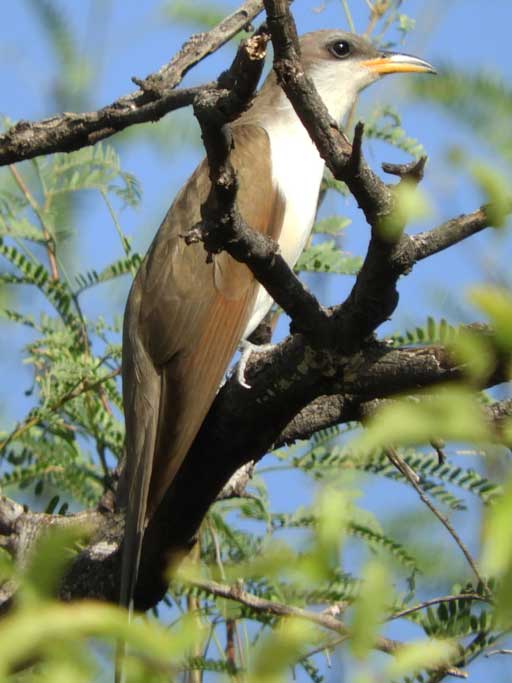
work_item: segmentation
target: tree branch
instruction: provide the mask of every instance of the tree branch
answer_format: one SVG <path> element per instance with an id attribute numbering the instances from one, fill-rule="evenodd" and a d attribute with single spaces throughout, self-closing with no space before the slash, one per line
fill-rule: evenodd
<path id="1" fill-rule="evenodd" d="M 364 369 L 354 385 L 339 393 L 321 395 L 304 407 L 287 425 L 275 442 L 274 449 L 300 440 L 307 440 L 318 431 L 349 422 L 364 420 L 383 403 L 383 399 L 367 398 L 377 386 L 374 382 L 388 385 L 387 400 L 391 400 L 394 395 L 412 391 L 416 388 L 432 387 L 437 384 L 462 378 L 472 371 L 470 367 L 456 364 L 449 360 L 446 350 L 438 346 L 430 346 L 417 349 L 399 349 L 397 354 L 390 353 L 377 362 L 370 372 L 372 376 L 365 377 Z M 501 439 L 503 427 L 512 415 L 512 399 L 495 402 L 488 406 L 482 406 L 482 411 L 486 420 L 494 426 L 497 441 Z M 482 388 L 487 388 L 508 380 L 507 368 L 502 368 L 488 377 Z M 425 381 L 428 374 L 429 380 Z"/>
<path id="2" fill-rule="evenodd" d="M 253 230 L 244 221 L 237 208 L 236 201 L 238 186 L 236 175 L 229 159 L 232 146 L 232 136 L 228 124 L 239 116 L 246 108 L 255 90 L 262 69 L 268 37 L 264 33 L 255 36 L 242 44 L 225 80 L 230 82 L 231 87 L 227 92 L 205 88 L 194 100 L 194 111 L 201 127 L 203 141 L 206 149 L 212 185 L 208 199 L 202 208 L 202 223 L 184 236 L 188 243 L 202 241 L 209 255 L 225 250 L 235 259 L 246 264 L 274 299 L 293 320 L 297 328 L 313 331 L 318 338 L 328 319 L 328 313 L 307 290 L 298 279 L 278 251 L 278 245 L 271 239 Z"/>
<path id="3" fill-rule="evenodd" d="M 491 595 L 490 591 L 484 578 L 481 574 L 476 562 L 454 527 L 445 515 L 443 515 L 434 503 L 430 499 L 424 491 L 420 484 L 410 473 L 407 469 L 402 468 L 401 472 L 416 492 L 422 501 L 438 519 L 448 532 L 461 551 L 478 582 L 483 588 L 488 597 Z M 388 447 L 386 450 L 390 452 L 393 457 L 397 455 L 395 449 Z"/>
<path id="4" fill-rule="evenodd" d="M 411 239 L 414 245 L 414 257 L 416 262 L 421 260 L 448 248 L 454 245 L 492 225 L 489 215 L 493 208 L 485 205 L 469 214 L 464 214 L 443 223 L 434 229 L 414 235 Z M 508 207 L 508 211 L 512 213 L 512 201 Z"/>
<path id="5" fill-rule="evenodd" d="M 292 440 L 324 426 L 358 418 L 368 403 L 404 391 L 413 391 L 462 376 L 463 369 L 443 346 L 409 349 L 392 349 L 373 340 L 372 333 L 394 310 L 397 304 L 396 281 L 418 261 L 484 228 L 480 214 L 472 220 L 462 217 L 418 237 L 400 236 L 392 243 L 381 238 L 381 221 L 393 213 L 394 193 L 366 166 L 361 151 L 363 127 L 358 125 L 352 147 L 332 120 L 301 68 L 287 2 L 265 0 L 275 48 L 275 67 L 289 98 L 336 177 L 345 180 L 360 205 L 371 227 L 371 239 L 363 267 L 346 302 L 325 312 L 300 284 L 270 242 L 261 240 L 236 217 L 236 181 L 225 167 L 230 133 L 221 126 L 234 118 L 251 96 L 259 66 L 244 62 L 248 77 L 237 80 L 235 66 L 214 86 L 187 91 L 187 103 L 197 96 L 196 110 L 206 113 L 213 103 L 226 105 L 227 117 L 214 120 L 211 132 L 205 119 L 205 141 L 212 159 L 213 189 L 221 198 L 219 219 L 226 217 L 227 230 L 207 230 L 199 235 L 210 249 L 224 248 L 249 266 L 275 299 L 284 306 L 302 330 L 326 323 L 335 333 L 335 342 L 313 351 L 304 335 L 295 333 L 270 352 L 259 355 L 248 367 L 249 392 L 232 379 L 221 388 L 181 469 L 146 531 L 136 601 L 139 609 L 154 606 L 166 591 L 169 562 L 176 565 L 192 545 L 204 515 L 235 471 L 248 462 L 257 461 L 277 443 Z M 94 515 L 99 538 L 78 556 L 64 580 L 61 591 L 64 598 L 92 596 L 117 600 L 119 560 L 118 547 L 123 528 L 113 515 Z M 9 527 L 9 514 L 3 516 L 1 532 L 14 552 L 25 547 L 24 529 L 58 523 L 57 516 L 39 516 L 36 521 L 24 510 Z M 142 106 L 134 109 L 139 117 L 145 106 L 162 104 L 157 83 L 150 79 L 134 97 Z M 110 119 L 83 129 L 82 145 L 93 142 L 94 134 L 109 135 L 113 132 Z M 43 146 L 34 143 L 23 158 L 50 151 L 44 147 L 53 136 L 47 134 Z M 508 375 L 499 367 L 488 382 L 504 381 Z M 222 136 L 215 142 L 212 132 L 222 129 Z M 79 144 L 78 137 L 65 138 L 68 144 Z M 60 131 L 63 120 L 53 122 Z M 225 187 L 220 181 L 227 170 Z M 228 199 L 223 205 L 223 191 Z"/>
<path id="6" fill-rule="evenodd" d="M 311 622 L 344 636 L 350 636 L 350 630 L 343 622 L 327 612 L 316 612 L 259 597 L 246 591 L 238 584 L 233 586 L 222 584 L 212 580 L 185 579 L 188 584 L 212 595 L 237 602 L 256 612 L 281 617 L 291 617 Z M 379 637 L 375 644 L 375 648 L 388 654 L 394 654 L 401 645 L 399 641 Z"/>
<path id="7" fill-rule="evenodd" d="M 462 593 L 455 595 L 451 595 L 430 599 L 395 613 L 389 617 L 389 620 L 395 620 L 404 617 L 428 607 L 448 602 L 467 601 L 478 601 L 488 603 L 490 600 L 477 593 L 470 592 L 468 593 Z"/>
<path id="8" fill-rule="evenodd" d="M 240 585 L 231 586 L 210 580 L 186 579 L 187 583 L 209 594 L 226 599 L 235 601 L 258 613 L 281 617 L 291 617 L 297 619 L 304 620 L 335 632 L 345 637 L 350 637 L 350 630 L 342 621 L 331 615 L 328 611 L 316 612 L 274 601 L 261 598 L 244 590 Z M 400 641 L 378 636 L 374 645 L 375 649 L 393 656 L 403 645 Z M 467 678 L 467 674 L 456 667 L 448 666 L 441 666 L 430 670 L 461 678 Z"/>
<path id="9" fill-rule="evenodd" d="M 320 424 L 311 420 L 311 416 L 320 416 L 328 397 L 326 392 L 335 380 L 337 387 L 346 387 L 347 395 L 335 396 L 340 409 L 338 414 L 331 413 L 332 424 L 360 418 L 366 406 L 377 398 L 387 398 L 398 391 L 412 391 L 460 376 L 462 369 L 443 347 L 435 346 L 422 349 L 390 349 L 382 344 L 373 344 L 351 359 L 338 359 L 337 365 L 327 359 L 324 366 L 318 362 L 318 355 L 308 351 L 301 335 L 295 335 L 278 346 L 274 352 L 262 355 L 252 367 L 250 391 L 244 390 L 233 377 L 221 389 L 181 470 L 146 533 L 140 580 L 137 591 L 138 608 L 148 608 L 156 604 L 167 588 L 168 562 L 176 564 L 194 543 L 195 535 L 205 514 L 220 493 L 231 495 L 231 488 L 223 488 L 234 472 L 248 462 L 257 460 L 276 444 L 296 438 L 306 438 L 308 429 L 316 430 Z M 116 515 L 88 511 L 70 516 L 36 514 L 3 499 L 0 503 L 0 543 L 21 561 L 27 556 L 34 540 L 48 525 L 81 523 L 90 525 L 95 531 L 93 541 L 74 561 L 62 584 L 61 594 L 65 599 L 91 597 L 116 601 L 118 588 L 119 545 L 122 534 L 122 523 Z M 489 406 L 489 417 L 501 422 L 512 410 L 512 401 Z M 6 609 L 13 590 L 2 593 L 0 601 Z M 233 480 L 233 491 L 239 491 L 239 485 Z M 494 374 L 493 381 L 507 379 Z"/>
<path id="10" fill-rule="evenodd" d="M 36 122 L 19 121 L 4 134 L 0 136 L 0 166 L 45 154 L 74 151 L 109 137 L 131 125 L 158 120 L 171 111 L 192 104 L 195 97 L 205 86 L 173 91 L 190 69 L 207 56 L 217 50 L 247 25 L 263 8 L 262 0 L 247 0 L 238 9 L 209 31 L 192 36 L 170 62 L 143 80 L 133 79 L 140 89 L 122 97 L 98 111 L 79 114 L 66 113 Z"/>

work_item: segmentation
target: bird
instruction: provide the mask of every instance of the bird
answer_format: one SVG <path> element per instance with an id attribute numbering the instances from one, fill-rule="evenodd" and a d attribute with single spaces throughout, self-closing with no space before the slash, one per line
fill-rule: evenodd
<path id="1" fill-rule="evenodd" d="M 124 313 L 122 363 L 123 398 L 126 428 L 125 461 L 118 486 L 117 503 L 126 516 L 121 565 L 120 605 L 132 609 L 145 527 L 177 474 L 212 403 L 238 345 L 257 327 L 272 305 L 272 300 L 247 267 L 224 252 L 207 259 L 202 244 L 186 244 L 183 236 L 201 220 L 200 206 L 206 201 L 210 187 L 207 159 L 201 162 L 176 196 L 133 280 Z M 237 207 L 248 226 L 278 241 L 280 252 L 291 268 L 297 262 L 313 227 L 325 163 L 271 71 L 247 110 L 232 125 L 233 146 L 229 157 L 238 177 Z M 381 50 L 364 37 L 338 30 L 328 29 L 303 34 L 299 41 L 304 72 L 312 79 L 332 118 L 340 122 L 353 106 L 359 92 L 386 74 L 403 72 L 436 73 L 432 65 L 416 56 Z"/>

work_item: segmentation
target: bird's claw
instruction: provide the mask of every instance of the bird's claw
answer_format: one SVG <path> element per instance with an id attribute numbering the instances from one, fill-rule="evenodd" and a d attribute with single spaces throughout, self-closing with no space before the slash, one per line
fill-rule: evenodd
<path id="1" fill-rule="evenodd" d="M 267 344 L 257 345 L 245 340 L 240 344 L 241 356 L 236 369 L 236 377 L 239 384 L 246 389 L 250 389 L 251 385 L 246 380 L 245 373 L 249 359 L 254 354 L 262 353 L 271 350 L 274 346 L 274 344 Z"/>

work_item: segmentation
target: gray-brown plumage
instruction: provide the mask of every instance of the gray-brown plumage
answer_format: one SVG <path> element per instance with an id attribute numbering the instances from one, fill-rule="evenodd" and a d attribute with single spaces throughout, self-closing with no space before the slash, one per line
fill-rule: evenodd
<path id="1" fill-rule="evenodd" d="M 203 161 L 175 198 L 133 282 L 125 312 L 122 373 L 126 429 L 126 464 L 119 483 L 118 506 L 127 509 L 121 587 L 121 603 L 129 606 L 135 588 L 144 528 L 178 471 L 213 400 L 228 365 L 243 335 L 251 332 L 272 303 L 247 268 L 223 252 L 207 264 L 202 244 L 186 245 L 181 237 L 200 220 L 200 207 L 207 197 L 210 185 L 207 163 Z M 239 178 L 238 207 L 247 225 L 278 240 L 284 257 L 292 266 L 299 256 L 312 228 L 323 169 L 323 162 L 272 73 L 249 109 L 233 127 L 234 147 L 230 158 Z M 302 61 L 333 117 L 339 121 L 352 106 L 358 92 L 386 72 L 433 70 L 428 64 L 416 58 L 378 51 L 363 38 L 338 31 L 319 31 L 301 37 Z"/>
<path id="2" fill-rule="evenodd" d="M 203 161 L 177 196 L 135 278 L 127 304 L 123 338 L 123 373 L 127 448 L 143 456 L 135 458 L 128 456 L 120 492 L 119 504 L 139 510 L 132 529 L 127 525 L 126 539 L 135 531 L 136 537 L 141 536 L 146 518 L 151 516 L 181 464 L 212 402 L 227 366 L 239 343 L 252 309 L 258 285 L 248 268 L 224 253 L 215 256 L 212 264 L 206 263 L 206 255 L 202 244 L 186 245 L 181 236 L 200 220 L 200 206 L 207 198 L 210 186 L 207 163 Z M 233 128 L 234 148 L 231 157 L 241 187 L 252 186 L 251 194 L 240 192 L 237 206 L 246 220 L 253 228 L 278 239 L 283 215 L 282 201 L 272 182 L 268 136 L 262 128 L 240 125 Z M 251 161 L 259 150 L 263 150 L 257 174 Z"/>

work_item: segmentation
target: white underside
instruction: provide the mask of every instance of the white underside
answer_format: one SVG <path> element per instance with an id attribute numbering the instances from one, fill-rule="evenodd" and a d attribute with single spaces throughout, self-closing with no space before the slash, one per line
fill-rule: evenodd
<path id="1" fill-rule="evenodd" d="M 281 254 L 291 267 L 295 265 L 307 242 L 314 222 L 324 163 L 306 131 L 298 119 L 293 115 L 281 123 L 265 125 L 270 141 L 272 160 L 273 178 L 285 200 L 285 213 L 279 242 Z M 243 335 L 244 340 L 250 335 L 266 315 L 272 304 L 272 299 L 264 288 L 260 285 L 251 317 Z"/>

